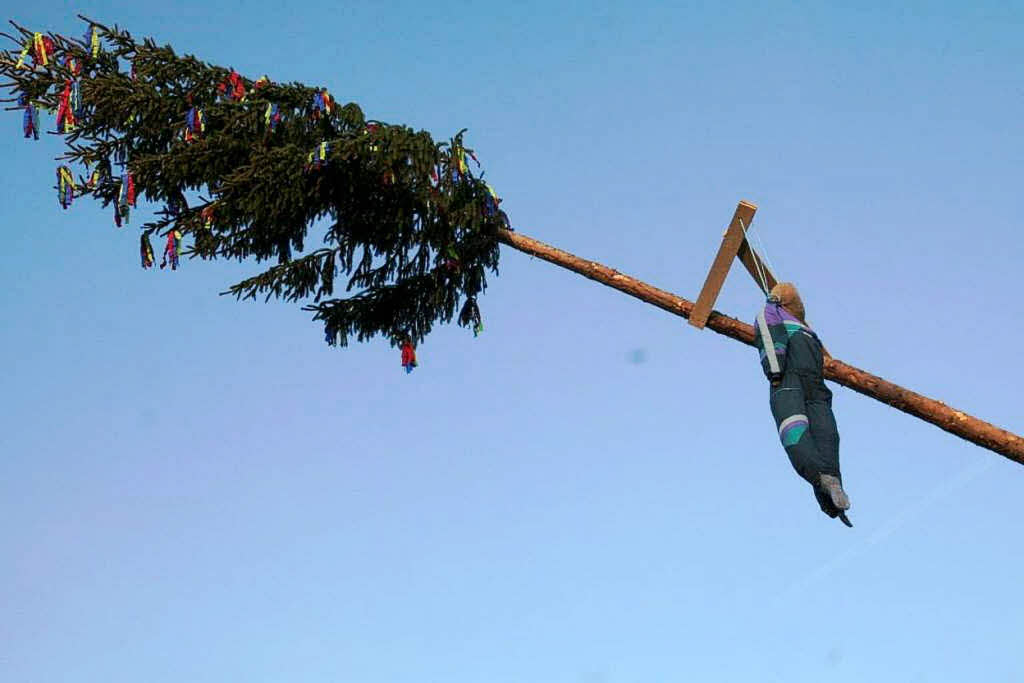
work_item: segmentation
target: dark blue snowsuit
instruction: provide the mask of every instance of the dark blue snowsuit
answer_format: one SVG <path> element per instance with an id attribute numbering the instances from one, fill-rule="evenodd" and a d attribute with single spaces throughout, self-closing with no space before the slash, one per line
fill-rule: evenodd
<path id="1" fill-rule="evenodd" d="M 839 435 L 832 409 L 832 393 L 824 383 L 823 370 L 823 347 L 815 332 L 771 297 L 755 319 L 755 343 L 760 353 L 762 367 L 770 382 L 770 405 L 780 438 L 792 465 L 798 474 L 812 485 L 821 510 L 832 518 L 840 513 L 820 486 L 820 475 L 825 474 L 841 478 L 839 459 Z"/>

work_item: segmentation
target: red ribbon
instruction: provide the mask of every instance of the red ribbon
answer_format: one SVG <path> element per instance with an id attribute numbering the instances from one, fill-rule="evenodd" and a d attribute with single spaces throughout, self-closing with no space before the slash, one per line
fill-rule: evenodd
<path id="1" fill-rule="evenodd" d="M 240 101 L 244 99 L 246 92 L 243 80 L 239 73 L 232 70 L 225 80 L 218 85 L 218 91 L 229 98 L 234 101 Z"/>
<path id="2" fill-rule="evenodd" d="M 410 373 L 418 364 L 417 362 L 415 348 L 410 340 L 406 339 L 402 344 L 401 349 L 402 366 L 406 369 L 406 373 Z"/>
<path id="3" fill-rule="evenodd" d="M 60 102 L 58 108 L 56 122 L 58 132 L 68 132 L 74 128 L 75 124 L 74 112 L 71 106 L 71 101 L 72 81 L 69 79 L 65 81 L 65 86 L 60 98 Z"/>

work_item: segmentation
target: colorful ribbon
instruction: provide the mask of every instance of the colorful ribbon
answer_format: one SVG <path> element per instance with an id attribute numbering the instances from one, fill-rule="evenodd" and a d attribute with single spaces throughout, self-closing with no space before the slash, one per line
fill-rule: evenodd
<path id="1" fill-rule="evenodd" d="M 413 345 L 411 340 L 405 339 L 402 344 L 401 349 L 401 363 L 407 374 L 412 372 L 413 369 L 418 366 L 415 348 Z"/>
<path id="2" fill-rule="evenodd" d="M 58 191 L 58 200 L 61 206 L 65 210 L 71 206 L 74 196 L 75 187 L 74 178 L 71 169 L 66 166 L 61 166 L 57 169 Z"/>
<path id="3" fill-rule="evenodd" d="M 83 65 L 81 61 L 71 54 L 65 56 L 65 65 L 76 78 L 80 75 L 83 69 Z"/>
<path id="4" fill-rule="evenodd" d="M 243 80 L 240 74 L 232 69 L 228 76 L 218 86 L 218 91 L 225 97 L 233 101 L 238 102 L 244 100 L 246 92 Z"/>
<path id="5" fill-rule="evenodd" d="M 16 68 L 20 69 L 25 67 L 24 61 L 32 50 L 33 42 L 27 40 L 25 43 L 18 60 L 16 64 Z"/>
<path id="6" fill-rule="evenodd" d="M 460 146 L 456 150 L 456 166 L 458 174 L 460 177 L 468 172 L 468 166 L 465 160 L 465 152 Z"/>
<path id="7" fill-rule="evenodd" d="M 148 234 L 141 234 L 140 245 L 140 249 L 141 265 L 143 269 L 147 269 L 153 267 L 155 260 L 154 253 Z"/>
<path id="8" fill-rule="evenodd" d="M 333 112 L 334 106 L 334 101 L 326 88 L 314 93 L 312 105 L 312 117 L 314 121 L 319 119 L 322 116 L 328 116 Z"/>
<path id="9" fill-rule="evenodd" d="M 90 55 L 94 60 L 99 56 L 101 49 L 101 45 L 98 28 L 92 25 L 86 33 L 86 38 L 85 42 L 89 45 Z"/>
<path id="10" fill-rule="evenodd" d="M 117 226 L 121 228 L 122 222 L 128 223 L 130 215 L 130 207 L 136 207 L 136 197 L 134 181 L 132 174 L 128 172 L 122 175 L 118 200 L 115 210 L 115 221 Z"/>
<path id="11" fill-rule="evenodd" d="M 53 40 L 36 31 L 31 40 L 26 41 L 17 61 L 16 68 L 24 68 L 25 59 L 32 53 L 35 66 L 48 66 L 50 57 L 54 50 L 54 45 Z"/>
<path id="12" fill-rule="evenodd" d="M 275 103 L 268 103 L 264 116 L 265 123 L 270 133 L 274 133 L 282 118 L 279 108 L 279 105 Z"/>
<path id="13" fill-rule="evenodd" d="M 167 235 L 167 240 L 160 268 L 163 269 L 169 264 L 172 270 L 176 270 L 178 266 L 182 233 L 176 229 L 172 229 Z"/>
<path id="14" fill-rule="evenodd" d="M 133 175 L 129 172 L 122 175 L 122 181 L 120 198 L 124 204 L 132 207 L 136 207 L 136 195 Z"/>
<path id="15" fill-rule="evenodd" d="M 48 37 L 43 36 L 42 33 L 36 32 L 33 37 L 34 59 L 36 65 L 49 66 L 50 55 L 54 52 L 54 42 Z"/>
<path id="16" fill-rule="evenodd" d="M 211 204 L 203 208 L 200 214 L 203 227 L 208 230 L 212 230 L 214 223 L 214 217 L 215 211 L 214 206 Z"/>
<path id="17" fill-rule="evenodd" d="M 313 151 L 308 154 L 306 166 L 307 170 L 319 170 L 328 164 L 328 156 L 330 152 L 330 144 L 327 142 L 322 142 Z"/>
<path id="18" fill-rule="evenodd" d="M 39 139 L 39 124 L 38 109 L 28 98 L 27 94 L 22 94 L 19 98 L 19 104 L 24 107 L 23 126 L 24 138 L 30 138 Z"/>
<path id="19" fill-rule="evenodd" d="M 65 86 L 61 95 L 56 117 L 57 132 L 66 133 L 73 131 L 75 126 L 73 82 L 68 78 L 65 82 Z"/>
<path id="20" fill-rule="evenodd" d="M 205 132 L 205 117 L 201 108 L 193 106 L 186 113 L 184 140 L 190 143 L 202 137 Z"/>

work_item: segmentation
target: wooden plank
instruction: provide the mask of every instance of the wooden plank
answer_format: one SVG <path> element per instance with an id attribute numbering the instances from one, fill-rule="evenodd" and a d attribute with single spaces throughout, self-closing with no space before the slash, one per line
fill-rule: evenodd
<path id="1" fill-rule="evenodd" d="M 738 256 L 740 247 L 744 242 L 744 225 L 748 228 L 758 207 L 745 201 L 740 201 L 729 225 L 723 236 L 722 242 L 689 319 L 690 324 L 701 329 L 705 326 L 714 304 L 720 292 L 734 258 Z"/>
<path id="2" fill-rule="evenodd" d="M 759 288 L 766 294 L 777 284 L 777 279 L 757 252 L 753 248 L 745 238 L 740 247 L 737 255 L 740 260 Z M 767 283 L 767 290 L 765 290 L 761 280 L 761 276 L 758 271 L 758 267 L 760 267 Z"/>

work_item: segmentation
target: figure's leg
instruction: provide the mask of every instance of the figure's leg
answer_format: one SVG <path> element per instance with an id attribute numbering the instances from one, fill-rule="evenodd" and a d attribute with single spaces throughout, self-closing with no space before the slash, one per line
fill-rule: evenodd
<path id="1" fill-rule="evenodd" d="M 816 499 L 822 511 L 831 518 L 840 517 L 846 525 L 851 525 L 842 511 L 848 504 L 848 500 L 836 498 L 827 482 L 822 480 L 822 476 L 831 477 L 839 484 L 838 447 L 838 432 L 835 426 L 835 420 L 827 403 L 817 401 L 807 402 L 800 379 L 795 378 L 772 391 L 771 406 L 780 438 L 792 465 L 799 475 L 811 485 Z"/>
<path id="2" fill-rule="evenodd" d="M 835 476 L 841 480 L 839 457 L 839 434 L 835 418 L 829 402 L 825 401 L 806 401 L 806 408 L 809 421 L 809 426 L 819 453 L 821 461 L 820 473 Z"/>
<path id="3" fill-rule="evenodd" d="M 829 466 L 827 459 L 823 458 L 811 427 L 811 422 L 803 390 L 798 380 L 790 382 L 785 380 L 782 385 L 772 391 L 770 404 L 781 441 L 792 465 L 798 474 L 816 488 L 820 482 L 820 473 Z"/>
<path id="4" fill-rule="evenodd" d="M 832 517 L 850 507 L 849 498 L 843 489 L 839 458 L 839 435 L 830 399 L 807 401 L 807 407 L 810 424 L 810 430 L 814 436 L 823 463 L 821 473 L 823 475 L 820 486 L 816 490 L 816 495 L 823 510 Z M 849 520 L 840 514 L 845 524 L 850 525 Z M 825 509 L 827 500 L 829 509 Z"/>

